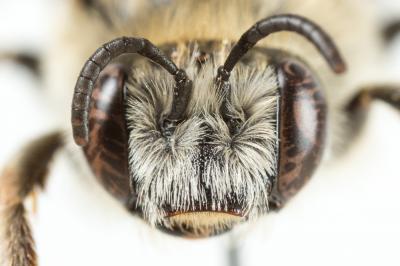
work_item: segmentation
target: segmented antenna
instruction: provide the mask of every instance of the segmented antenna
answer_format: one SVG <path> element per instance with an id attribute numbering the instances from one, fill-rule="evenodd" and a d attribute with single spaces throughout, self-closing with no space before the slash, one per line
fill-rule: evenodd
<path id="1" fill-rule="evenodd" d="M 179 122 L 183 118 L 184 114 L 190 94 L 192 83 L 188 78 L 184 70 L 180 69 L 155 46 L 149 41 L 142 38 L 122 37 L 111 41 L 98 48 L 92 56 L 87 61 L 82 69 L 76 84 L 74 94 L 72 106 L 72 116 L 73 134 L 75 141 L 78 145 L 83 146 L 87 144 L 89 140 L 89 109 L 92 90 L 95 83 L 102 69 L 113 59 L 123 54 L 130 53 L 136 53 L 148 58 L 162 67 L 175 77 L 176 84 L 174 90 L 174 95 L 172 109 L 164 120 L 167 124 Z"/>
<path id="2" fill-rule="evenodd" d="M 238 42 L 233 48 L 223 66 L 219 67 L 217 80 L 224 82 L 228 81 L 231 71 L 240 59 L 260 40 L 270 35 L 270 34 L 282 31 L 288 31 L 295 32 L 303 36 L 313 43 L 328 63 L 333 71 L 336 73 L 343 73 L 346 69 L 346 65 L 334 43 L 327 33 L 316 24 L 313 22 L 301 16 L 287 14 L 269 17 L 258 22 L 254 25 L 242 35 Z"/>

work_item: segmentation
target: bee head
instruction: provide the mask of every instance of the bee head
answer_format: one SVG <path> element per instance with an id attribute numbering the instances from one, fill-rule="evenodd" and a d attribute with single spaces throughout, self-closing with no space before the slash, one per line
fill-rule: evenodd
<path id="1" fill-rule="evenodd" d="M 193 237 L 204 237 L 228 231 L 236 225 L 265 213 L 271 208 L 279 208 L 300 189 L 316 168 L 322 153 L 324 145 L 326 104 L 317 78 L 305 63 L 283 52 L 260 49 L 250 49 L 261 39 L 275 32 L 285 30 L 300 33 L 310 40 L 327 60 L 334 71 L 338 73 L 344 71 L 344 64 L 332 41 L 318 26 L 302 17 L 290 15 L 281 15 L 262 20 L 247 31 L 233 47 L 224 63 L 225 54 L 230 47 L 219 42 L 204 42 L 182 46 L 170 44 L 159 50 L 147 40 L 134 38 L 120 38 L 104 45 L 96 51 L 83 68 L 75 89 L 72 120 L 76 142 L 83 147 L 85 154 L 94 173 L 108 190 L 152 225 L 168 232 Z M 109 63 L 112 59 L 124 53 L 136 53 L 152 61 L 134 58 L 128 69 Z"/>

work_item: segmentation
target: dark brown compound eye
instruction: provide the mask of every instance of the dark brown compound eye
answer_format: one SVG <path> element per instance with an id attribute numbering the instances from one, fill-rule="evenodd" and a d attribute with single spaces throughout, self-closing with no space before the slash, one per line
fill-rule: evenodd
<path id="1" fill-rule="evenodd" d="M 86 62 L 79 75 L 75 88 L 71 111 L 73 135 L 75 142 L 82 147 L 93 172 L 106 189 L 123 203 L 129 206 L 135 205 L 135 197 L 132 197 L 129 182 L 128 151 L 128 131 L 125 118 L 125 112 L 124 85 L 126 77 L 125 71 L 119 66 L 108 64 L 113 60 L 124 54 L 138 54 L 157 64 L 175 78 L 174 94 L 171 111 L 166 115 L 161 124 L 168 125 L 164 131 L 165 135 L 171 134 L 183 118 L 191 91 L 192 83 L 188 78 L 186 72 L 178 68 L 173 61 L 165 56 L 156 46 L 146 39 L 134 37 L 121 37 L 104 44 L 94 52 Z"/>
<path id="2" fill-rule="evenodd" d="M 275 208 L 280 208 L 286 201 L 300 190 L 311 176 L 319 163 L 324 148 L 325 130 L 326 103 L 317 79 L 305 65 L 297 60 L 286 57 L 281 57 L 276 65 L 280 84 L 280 102 L 277 116 L 279 137 L 278 175 L 276 179 L 272 190 L 271 205 Z M 218 69 L 217 79 L 221 88 L 229 92 L 230 87 L 229 78 L 232 70 L 239 60 L 259 41 L 276 32 L 287 31 L 302 35 L 314 45 L 335 73 L 340 74 L 346 72 L 346 65 L 332 38 L 320 26 L 304 17 L 291 14 L 283 14 L 266 18 L 256 23 L 244 33 L 232 49 L 223 66 Z"/>
<path id="3" fill-rule="evenodd" d="M 292 59 L 287 59 L 278 64 L 277 70 L 280 89 L 280 106 L 278 114 L 279 146 L 279 165 L 277 181 L 273 193 L 274 204 L 279 207 L 300 190 L 310 178 L 316 169 L 320 161 L 324 148 L 326 128 L 326 116 L 327 110 L 325 98 L 320 84 L 309 68 L 299 61 Z"/>
<path id="4" fill-rule="evenodd" d="M 109 192 L 123 203 L 127 205 L 130 193 L 128 162 L 128 132 L 125 117 L 125 92 L 124 87 L 126 76 L 125 71 L 121 66 L 110 64 L 101 73 L 94 86 L 90 101 L 89 112 L 89 141 L 87 145 L 83 147 L 84 153 L 95 176 Z"/>

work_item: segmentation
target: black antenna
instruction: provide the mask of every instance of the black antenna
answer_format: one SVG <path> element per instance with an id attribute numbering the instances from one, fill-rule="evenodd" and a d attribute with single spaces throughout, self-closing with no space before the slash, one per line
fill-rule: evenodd
<path id="1" fill-rule="evenodd" d="M 270 34 L 282 31 L 290 31 L 295 32 L 303 36 L 313 43 L 326 60 L 334 72 L 341 73 L 346 70 L 346 65 L 334 43 L 327 33 L 316 24 L 313 22 L 303 17 L 294 15 L 277 15 L 259 21 L 243 34 L 238 42 L 232 49 L 224 65 L 219 68 L 218 73 L 217 80 L 222 81 L 228 81 L 231 71 L 240 59 L 260 40 L 270 35 Z"/>
<path id="2" fill-rule="evenodd" d="M 122 37 L 111 41 L 105 44 L 96 51 L 87 61 L 82 69 L 76 84 L 72 106 L 72 119 L 73 133 L 75 141 L 78 145 L 83 146 L 87 144 L 89 140 L 89 122 L 88 115 L 92 89 L 102 69 L 113 59 L 123 54 L 130 53 L 136 53 L 148 58 L 161 66 L 175 77 L 176 84 L 174 90 L 174 94 L 172 110 L 166 117 L 163 124 L 175 124 L 183 119 L 184 114 L 190 95 L 192 84 L 184 70 L 178 69 L 176 65 L 168 58 L 155 46 L 149 41 L 142 38 Z"/>

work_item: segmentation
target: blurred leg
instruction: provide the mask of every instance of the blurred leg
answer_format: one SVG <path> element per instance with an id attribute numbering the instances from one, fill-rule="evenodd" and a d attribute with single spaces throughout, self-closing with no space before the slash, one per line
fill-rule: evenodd
<path id="1" fill-rule="evenodd" d="M 1 265 L 17 266 L 33 266 L 37 265 L 36 252 L 35 254 L 34 243 L 29 225 L 25 215 L 24 201 L 33 191 L 35 187 L 43 187 L 45 183 L 49 165 L 50 162 L 57 150 L 63 146 L 63 139 L 61 134 L 57 132 L 40 138 L 31 142 L 24 148 L 20 152 L 16 159 L 6 166 L 0 175 L 0 213 L 1 231 L 0 240 L 2 249 L 1 260 Z"/>

